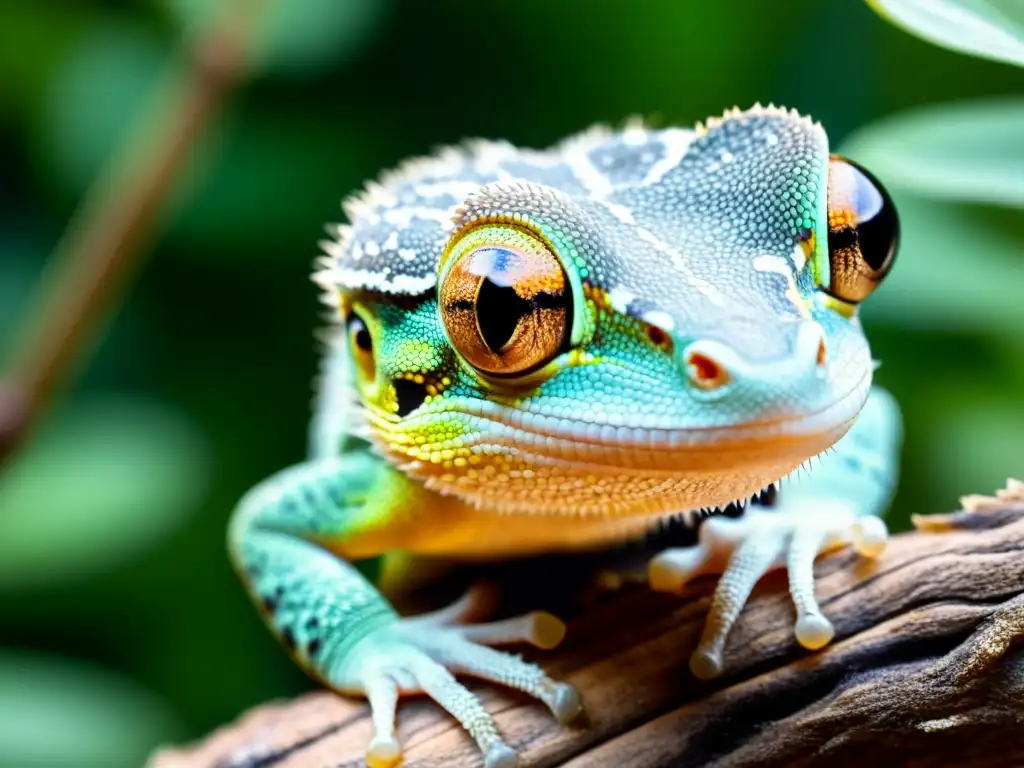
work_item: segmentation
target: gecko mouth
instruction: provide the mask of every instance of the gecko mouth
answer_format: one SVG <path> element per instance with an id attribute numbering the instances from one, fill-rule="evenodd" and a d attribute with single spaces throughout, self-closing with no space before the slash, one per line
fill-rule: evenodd
<path id="1" fill-rule="evenodd" d="M 867 375 L 845 395 L 820 408 L 801 414 L 765 419 L 724 427 L 654 428 L 602 425 L 571 418 L 545 416 L 483 400 L 447 401 L 448 414 L 460 422 L 459 450 L 515 454 L 543 461 L 674 473 L 715 472 L 789 463 L 795 465 L 830 447 L 847 431 L 866 399 L 871 377 Z M 371 414 L 371 420 L 388 443 L 411 459 L 445 453 L 453 448 L 450 442 L 419 439 L 418 434 L 440 431 L 429 426 L 438 415 L 429 412 L 410 415 L 398 424 Z M 402 450 L 403 436 L 418 435 L 409 451 Z"/>
<path id="2" fill-rule="evenodd" d="M 763 463 L 766 458 L 777 460 L 799 455 L 798 463 L 825 450 L 845 433 L 860 410 L 870 384 L 870 376 L 866 376 L 846 394 L 821 408 L 804 414 L 760 420 L 726 427 L 696 427 L 677 429 L 656 429 L 596 424 L 568 418 L 553 418 L 505 407 L 487 400 L 472 400 L 449 404 L 464 423 L 468 434 L 461 441 L 462 446 L 492 446 L 496 449 L 575 463 L 610 465 L 627 469 L 653 469 L 674 470 L 705 467 L 721 469 L 724 463 L 734 468 Z M 423 416 L 414 416 L 401 426 L 402 431 L 413 428 Z M 388 426 L 377 424 L 389 432 Z"/>

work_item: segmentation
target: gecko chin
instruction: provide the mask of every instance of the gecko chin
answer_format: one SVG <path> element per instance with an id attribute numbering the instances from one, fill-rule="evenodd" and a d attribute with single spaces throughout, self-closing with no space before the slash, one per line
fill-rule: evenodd
<path id="1" fill-rule="evenodd" d="M 655 428 L 591 423 L 578 418 L 546 416 L 481 400 L 462 401 L 444 414 L 453 438 L 442 438 L 434 414 L 415 415 L 403 422 L 400 437 L 394 429 L 378 435 L 380 442 L 406 472 L 423 480 L 428 487 L 510 513 L 592 515 L 655 515 L 699 507 L 722 506 L 760 491 L 831 446 L 847 432 L 867 397 L 871 376 L 867 375 L 847 394 L 813 410 L 720 427 Z M 437 437 L 425 440 L 422 436 L 427 429 Z"/>

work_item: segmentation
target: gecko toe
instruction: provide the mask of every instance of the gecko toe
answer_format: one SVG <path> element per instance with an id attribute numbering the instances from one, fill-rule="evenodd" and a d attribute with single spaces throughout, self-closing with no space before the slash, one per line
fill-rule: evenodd
<path id="1" fill-rule="evenodd" d="M 875 558 L 879 556 L 885 548 L 888 538 L 888 530 L 886 524 L 881 518 L 874 516 L 865 516 L 858 519 L 854 525 L 852 534 L 853 544 L 858 553 L 864 557 Z"/>
<path id="2" fill-rule="evenodd" d="M 551 711 L 561 723 L 568 724 L 575 720 L 583 711 L 581 698 L 575 687 L 567 683 L 561 683 L 556 685 L 554 692 L 549 702 Z"/>
<path id="3" fill-rule="evenodd" d="M 692 655 L 690 660 L 689 667 L 694 676 L 702 680 L 710 680 L 719 676 L 723 669 L 723 662 L 721 654 L 712 649 L 702 648 L 698 648 Z"/>
<path id="4" fill-rule="evenodd" d="M 800 645 L 810 650 L 817 650 L 827 645 L 833 639 L 835 632 L 833 625 L 821 613 L 811 613 L 800 616 L 795 625 L 795 636 Z"/>
<path id="5" fill-rule="evenodd" d="M 530 615 L 532 625 L 529 632 L 528 641 L 534 646 L 543 650 L 549 650 L 558 646 L 564 638 L 566 633 L 566 626 L 561 620 L 549 613 L 541 611 Z"/>
<path id="6" fill-rule="evenodd" d="M 401 763 L 402 756 L 401 747 L 396 739 L 392 737 L 375 737 L 368 746 L 365 757 L 368 768 L 393 768 Z"/>
<path id="7" fill-rule="evenodd" d="M 689 581 L 704 572 L 707 565 L 707 550 L 700 546 L 684 548 L 670 548 L 651 559 L 648 565 L 648 580 L 651 588 L 657 592 L 679 593 Z"/>
<path id="8" fill-rule="evenodd" d="M 518 768 L 520 764 L 519 758 L 516 752 L 506 745 L 502 743 L 498 743 L 491 747 L 486 756 L 484 764 L 485 768 Z"/>

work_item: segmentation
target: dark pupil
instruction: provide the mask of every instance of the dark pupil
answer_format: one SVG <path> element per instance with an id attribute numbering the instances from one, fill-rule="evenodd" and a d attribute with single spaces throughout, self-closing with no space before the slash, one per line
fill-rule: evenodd
<path id="1" fill-rule="evenodd" d="M 854 192 L 857 220 L 857 231 L 862 259 L 874 270 L 881 270 L 886 264 L 895 248 L 898 234 L 898 221 L 896 217 L 895 206 L 879 182 L 866 171 L 853 165 L 856 188 Z"/>
<path id="2" fill-rule="evenodd" d="M 352 315 L 349 320 L 349 327 L 350 333 L 357 347 L 366 353 L 372 351 L 372 338 L 364 322 L 356 315 Z"/>
<path id="3" fill-rule="evenodd" d="M 477 298 L 477 322 L 483 341 L 493 352 L 499 352 L 511 339 L 521 319 L 531 310 L 532 302 L 520 297 L 511 286 L 499 285 L 488 276 L 482 280 Z"/>
<path id="4" fill-rule="evenodd" d="M 566 295 L 560 291 L 556 293 L 538 292 L 530 298 L 524 298 L 515 291 L 515 274 L 518 255 L 507 249 L 496 246 L 477 250 L 476 256 L 484 270 L 476 299 L 476 314 L 477 324 L 483 341 L 492 352 L 499 353 L 512 338 L 522 318 L 531 312 L 543 309 L 562 308 L 566 306 Z"/>

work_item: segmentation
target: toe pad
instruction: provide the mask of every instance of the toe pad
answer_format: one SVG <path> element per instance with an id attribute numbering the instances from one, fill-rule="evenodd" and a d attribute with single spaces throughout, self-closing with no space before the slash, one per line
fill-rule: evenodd
<path id="1" fill-rule="evenodd" d="M 723 668 L 723 663 L 720 655 L 711 651 L 703 649 L 698 649 L 691 657 L 689 665 L 692 673 L 698 678 L 704 680 L 710 680 L 720 675 Z"/>
<path id="2" fill-rule="evenodd" d="M 823 616 L 819 614 L 806 614 L 798 619 L 795 626 L 795 635 L 798 642 L 804 647 L 811 650 L 817 650 L 827 645 L 834 636 L 834 629 L 831 623 Z"/>
<path id="3" fill-rule="evenodd" d="M 515 751 L 504 744 L 498 743 L 490 748 L 486 756 L 484 764 L 485 768 L 517 768 L 520 764 L 518 756 Z"/>
<path id="4" fill-rule="evenodd" d="M 372 740 L 366 752 L 366 762 L 369 768 L 392 768 L 401 762 L 401 749 L 399 743 L 393 738 L 383 738 L 377 737 Z"/>
<path id="5" fill-rule="evenodd" d="M 558 685 L 551 703 L 551 709 L 556 718 L 564 724 L 571 722 L 582 712 L 582 703 L 578 691 L 571 684 L 563 683 Z"/>
<path id="6" fill-rule="evenodd" d="M 543 650 L 549 650 L 558 646 L 564 638 L 566 633 L 566 628 L 563 622 L 552 614 L 545 612 L 536 612 L 532 618 L 533 624 L 531 630 L 531 634 L 534 645 Z"/>

